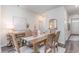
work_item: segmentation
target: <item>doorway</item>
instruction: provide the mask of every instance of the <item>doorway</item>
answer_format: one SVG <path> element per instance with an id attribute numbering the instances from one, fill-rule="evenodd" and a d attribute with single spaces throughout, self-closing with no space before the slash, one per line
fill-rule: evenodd
<path id="1" fill-rule="evenodd" d="M 72 18 L 71 23 L 71 32 L 72 34 L 76 34 L 77 35 L 78 34 L 79 36 L 79 18 Z"/>

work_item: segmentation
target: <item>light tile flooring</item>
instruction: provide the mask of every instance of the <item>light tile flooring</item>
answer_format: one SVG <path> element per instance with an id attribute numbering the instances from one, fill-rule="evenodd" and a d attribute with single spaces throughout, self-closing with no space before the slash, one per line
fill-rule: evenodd
<path id="1" fill-rule="evenodd" d="M 66 47 L 66 53 L 79 53 L 79 36 L 71 36 L 71 37 L 68 41 Z"/>
<path id="2" fill-rule="evenodd" d="M 32 48 L 29 48 L 26 46 L 20 48 L 21 53 L 32 53 L 33 52 Z M 2 53 L 16 53 L 15 49 L 14 48 L 10 48 L 4 47 L 6 48 L 2 48 Z M 65 52 L 65 48 L 59 47 L 58 48 L 58 52 L 56 50 L 56 53 L 63 53 Z M 44 45 L 43 47 L 39 49 L 40 54 L 41 53 L 44 53 L 44 47 L 45 49 Z M 52 51 L 53 51 L 53 50 L 52 49 Z"/>
<path id="3" fill-rule="evenodd" d="M 25 46 L 23 47 L 21 47 L 20 50 L 21 53 L 32 53 L 32 49 Z M 16 53 L 15 49 L 11 48 L 9 49 L 3 49 L 5 50 L 1 52 L 3 53 Z M 58 48 L 58 52 L 55 53 L 64 53 L 65 52 L 65 48 L 59 47 Z M 44 53 L 44 47 L 43 47 L 39 49 L 40 53 Z"/>
<path id="4" fill-rule="evenodd" d="M 70 53 L 79 53 L 79 36 L 71 36 L 67 43 L 66 48 L 67 49 L 60 47 L 58 47 L 58 52 L 56 53 L 65 53 L 63 52 Z M 20 49 L 21 53 L 32 53 L 32 49 L 29 48 L 25 46 L 21 48 Z M 15 53 L 16 52 L 13 48 L 9 49 L 4 48 L 2 52 L 3 53 Z M 39 52 L 44 53 L 43 48 L 44 50 L 44 47 L 39 50 L 41 51 Z M 66 51 L 65 52 L 65 50 L 66 50 Z"/>
<path id="5" fill-rule="evenodd" d="M 25 46 L 20 49 L 21 53 L 32 53 L 32 49 L 28 48 Z M 58 52 L 56 50 L 56 53 L 63 53 L 65 52 L 65 49 L 61 47 L 58 47 Z M 44 46 L 42 47 L 39 49 L 38 49 L 40 53 L 44 53 L 44 49 L 45 47 Z M 53 54 L 53 49 L 52 52 Z M 26 49 L 27 49 L 27 50 L 26 51 Z"/>
<path id="6" fill-rule="evenodd" d="M 65 48 L 62 48 L 62 47 L 58 47 L 58 52 L 55 53 L 63 53 L 66 52 L 66 53 L 79 53 L 79 36 L 71 36 L 67 43 L 66 43 L 66 47 Z M 5 48 L 2 48 L 2 53 L 16 53 L 15 49 L 14 48 L 10 48 L 10 47 L 7 48 L 6 46 Z M 25 46 L 20 48 L 21 53 L 32 53 L 32 49 Z M 41 53 L 44 53 L 44 47 L 39 50 Z M 65 49 L 66 48 L 66 49 Z"/>
<path id="7" fill-rule="evenodd" d="M 79 41 L 79 36 L 71 36 L 69 40 L 75 41 Z"/>

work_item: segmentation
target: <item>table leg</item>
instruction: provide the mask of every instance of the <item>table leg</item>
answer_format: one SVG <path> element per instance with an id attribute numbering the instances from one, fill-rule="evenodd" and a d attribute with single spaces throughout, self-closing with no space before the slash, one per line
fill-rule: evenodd
<path id="1" fill-rule="evenodd" d="M 46 46 L 46 42 L 47 40 L 44 41 L 45 48 L 44 52 L 46 53 L 46 48 L 47 50 Z"/>
<path id="2" fill-rule="evenodd" d="M 37 52 L 36 51 L 36 47 L 34 43 L 33 44 L 33 53 Z"/>
<path id="3" fill-rule="evenodd" d="M 39 53 L 38 48 L 38 44 L 33 43 L 33 53 Z"/>
<path id="4" fill-rule="evenodd" d="M 15 48 L 18 53 L 20 53 L 19 46 L 16 40 L 15 34 L 12 33 L 12 37 Z"/>

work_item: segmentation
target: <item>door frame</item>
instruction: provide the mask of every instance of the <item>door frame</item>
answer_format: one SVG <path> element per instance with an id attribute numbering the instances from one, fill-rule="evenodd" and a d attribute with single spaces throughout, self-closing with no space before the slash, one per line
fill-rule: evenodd
<path id="1" fill-rule="evenodd" d="M 79 19 L 79 18 L 71 18 L 71 34 L 74 35 L 78 35 L 79 37 L 79 34 L 72 33 L 72 20 L 77 19 Z"/>

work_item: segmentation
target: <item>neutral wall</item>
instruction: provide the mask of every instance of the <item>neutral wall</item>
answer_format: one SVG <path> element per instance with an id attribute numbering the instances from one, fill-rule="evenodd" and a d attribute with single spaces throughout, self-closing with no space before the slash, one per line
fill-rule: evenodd
<path id="1" fill-rule="evenodd" d="M 1 5 L 0 8 L 0 53 L 1 51 L 1 34 L 2 30 L 1 21 L 2 23 L 1 16 Z"/>
<path id="2" fill-rule="evenodd" d="M 2 14 L 3 18 L 3 24 L 2 22 L 3 27 L 2 30 L 3 28 L 2 33 L 1 39 L 2 37 L 1 42 L 2 42 L 1 45 L 4 46 L 7 44 L 6 35 L 8 30 L 6 28 L 6 23 L 10 22 L 11 24 L 12 22 L 13 17 L 12 19 L 13 16 L 23 17 L 27 19 L 26 22 L 30 23 L 30 27 L 32 30 L 34 23 L 38 28 L 40 24 L 41 30 L 41 31 L 46 32 L 44 31 L 48 31 L 49 26 L 48 26 L 50 18 L 51 19 L 56 19 L 57 21 L 57 28 L 60 32 L 61 30 L 60 39 L 59 37 L 59 42 L 63 43 L 64 45 L 67 38 L 65 37 L 69 37 L 66 35 L 70 32 L 66 32 L 68 31 L 64 29 L 68 29 L 66 28 L 65 19 L 67 19 L 67 16 L 66 11 L 64 7 L 60 7 L 55 9 L 50 10 L 44 13 L 37 15 L 39 14 L 34 14 L 26 10 L 26 9 L 15 6 L 3 6 L 3 14 L 2 12 L 3 16 Z"/>
<path id="3" fill-rule="evenodd" d="M 47 31 L 49 27 L 49 20 L 52 19 L 56 19 L 57 21 L 57 30 L 61 31 L 60 38 L 59 37 L 59 42 L 65 44 L 66 39 L 67 41 L 68 35 L 66 35 L 70 32 L 67 31 L 67 23 L 64 22 L 67 20 L 67 16 L 66 9 L 63 7 L 58 7 L 60 8 L 53 9 L 46 12 L 40 15 L 44 18 L 43 20 L 43 24 L 42 25 L 44 26 L 44 30 L 46 30 Z"/>
<path id="4" fill-rule="evenodd" d="M 60 42 L 64 44 L 65 43 L 65 39 L 64 26 L 64 7 L 60 7 L 58 8 L 57 8 L 53 10 L 47 12 L 47 18 L 46 27 L 48 25 L 48 21 L 51 19 L 56 19 L 57 21 L 57 28 L 60 32 L 61 30 L 60 39 L 59 37 L 59 42 Z"/>
<path id="5" fill-rule="evenodd" d="M 69 16 L 67 10 L 65 8 L 64 12 L 65 16 L 64 20 L 65 24 L 64 28 L 65 26 L 65 39 L 68 40 L 71 34 L 71 30 L 72 29 L 68 30 L 68 27 L 70 23 L 71 25 L 71 19 L 70 21 Z M 69 24 L 68 24 L 68 23 L 69 23 Z"/>
<path id="6" fill-rule="evenodd" d="M 3 28 L 2 28 L 3 30 L 2 30 L 2 36 L 1 36 L 1 46 L 5 46 L 7 44 L 7 38 L 6 35 L 8 32 L 7 26 L 11 25 L 13 23 L 13 18 L 15 15 L 16 17 L 23 17 L 23 18 L 26 18 L 26 21 L 27 23 L 30 24 L 30 28 L 33 29 L 33 26 L 35 22 L 35 17 L 34 14 L 28 11 L 27 11 L 27 9 L 24 8 L 18 7 L 17 6 L 2 6 L 2 17 L 4 18 L 2 20 L 3 20 L 2 26 L 3 25 Z M 25 21 L 18 21 L 20 24 Z M 1 24 L 0 27 L 1 27 Z M 17 21 L 17 20 L 16 21 Z"/>

